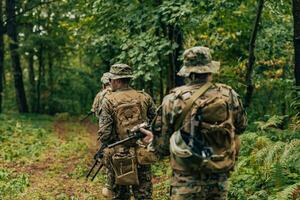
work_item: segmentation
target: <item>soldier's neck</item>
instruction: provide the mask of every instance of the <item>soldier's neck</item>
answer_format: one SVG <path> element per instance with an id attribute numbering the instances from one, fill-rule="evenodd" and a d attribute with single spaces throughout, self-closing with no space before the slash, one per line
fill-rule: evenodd
<path id="1" fill-rule="evenodd" d="M 114 88 L 114 91 L 119 91 L 131 89 L 130 88 L 128 84 L 123 84 L 121 85 L 117 86 L 119 87 Z"/>
<path id="2" fill-rule="evenodd" d="M 208 82 L 210 81 L 206 79 L 196 79 L 192 80 L 191 79 L 186 83 L 189 85 L 200 84 L 204 84 Z"/>

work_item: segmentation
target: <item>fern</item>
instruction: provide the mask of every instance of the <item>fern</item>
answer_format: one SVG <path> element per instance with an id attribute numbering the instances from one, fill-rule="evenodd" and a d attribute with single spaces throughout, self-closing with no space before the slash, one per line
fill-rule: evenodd
<path id="1" fill-rule="evenodd" d="M 255 142 L 255 149 L 253 150 L 251 154 L 255 159 L 257 163 L 258 164 L 262 164 L 265 160 L 265 159 L 269 152 L 270 148 L 272 148 L 273 144 L 269 138 L 262 136 L 263 137 L 258 137 Z"/>
<path id="2" fill-rule="evenodd" d="M 300 182 L 294 184 L 289 186 L 282 191 L 277 193 L 277 198 L 281 200 L 295 200 L 300 198 Z"/>
<path id="3" fill-rule="evenodd" d="M 293 117 L 292 117 L 291 121 L 293 122 L 289 125 L 289 128 L 293 130 L 293 131 L 297 131 L 298 130 L 299 132 L 300 128 L 300 115 L 299 113 Z"/>
<path id="4" fill-rule="evenodd" d="M 271 147 L 273 148 L 270 148 L 267 155 L 265 159 L 265 164 L 270 165 L 275 162 L 279 159 L 284 149 L 286 144 L 282 142 L 277 142 Z"/>
<path id="5" fill-rule="evenodd" d="M 263 121 L 258 121 L 253 123 L 257 124 L 258 128 L 258 129 L 262 130 L 266 130 L 270 128 L 276 128 L 281 127 L 284 122 L 284 120 L 287 116 L 286 115 L 282 116 L 274 115 L 265 122 Z"/>
<path id="6" fill-rule="evenodd" d="M 288 167 L 290 171 L 298 174 L 297 177 L 299 177 L 300 171 L 300 140 L 295 140 L 288 144 L 286 148 L 287 148 L 283 154 L 281 158 L 280 162 Z"/>
<path id="7" fill-rule="evenodd" d="M 293 112 L 292 122 L 290 126 L 291 129 L 295 131 L 300 129 L 300 88 L 299 86 L 295 86 L 292 91 L 293 92 L 292 96 L 294 96 L 290 105 L 291 108 Z"/>

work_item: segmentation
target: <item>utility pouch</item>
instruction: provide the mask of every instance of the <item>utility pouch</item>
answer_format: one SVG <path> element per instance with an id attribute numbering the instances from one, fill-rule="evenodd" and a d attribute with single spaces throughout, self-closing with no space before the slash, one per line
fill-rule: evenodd
<path id="1" fill-rule="evenodd" d="M 138 164 L 143 165 L 147 165 L 152 164 L 158 161 L 158 156 L 154 153 L 156 152 L 150 151 L 148 150 L 146 146 L 138 146 L 136 149 L 137 160 Z"/>
<path id="2" fill-rule="evenodd" d="M 139 183 L 137 170 L 137 166 L 136 157 L 134 153 L 134 151 L 127 151 L 129 152 L 125 152 L 115 153 L 112 157 L 112 164 L 115 174 L 115 183 L 118 185 L 138 185 Z"/>

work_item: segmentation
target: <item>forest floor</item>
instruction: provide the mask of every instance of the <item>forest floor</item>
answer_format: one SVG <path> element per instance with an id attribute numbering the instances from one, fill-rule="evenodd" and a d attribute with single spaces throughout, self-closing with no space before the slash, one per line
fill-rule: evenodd
<path id="1" fill-rule="evenodd" d="M 93 156 L 97 149 L 97 121 L 79 122 L 78 118 L 71 117 L 65 113 L 52 117 L 41 115 L 16 115 L 10 114 L 0 115 L 0 200 L 33 200 L 40 199 L 51 200 L 84 199 L 93 200 L 104 199 L 101 193 L 105 180 L 105 172 L 100 172 L 94 181 L 86 180 L 85 176 L 93 162 Z M 299 120 L 285 129 L 276 128 L 274 121 L 280 124 L 277 116 L 273 116 L 267 121 L 254 124 L 241 137 L 241 149 L 238 162 L 229 180 L 229 188 L 228 199 L 253 199 L 296 200 L 300 199 L 300 133 Z M 171 172 L 168 160 L 164 160 L 152 165 L 153 200 L 167 200 L 169 195 L 169 179 Z"/>
<path id="2" fill-rule="evenodd" d="M 0 131 L 5 134 L 0 139 L 4 151 L 1 151 L 0 162 L 0 199 L 94 199 L 106 199 L 100 194 L 105 181 L 105 173 L 101 171 L 93 182 L 85 179 L 87 171 L 93 162 L 93 156 L 97 149 L 97 124 L 89 121 L 80 124 L 77 120 L 63 120 L 46 117 L 36 120 L 36 117 L 24 117 L 20 119 L 8 119 L 5 124 L 0 124 Z M 164 162 L 159 165 L 153 166 L 154 175 L 153 180 L 155 193 L 153 199 L 166 199 L 168 187 L 166 172 L 168 168 Z"/>

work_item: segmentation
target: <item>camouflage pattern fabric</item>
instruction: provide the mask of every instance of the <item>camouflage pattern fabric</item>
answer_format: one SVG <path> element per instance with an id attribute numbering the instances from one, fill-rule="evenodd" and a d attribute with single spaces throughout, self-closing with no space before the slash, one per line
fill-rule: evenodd
<path id="1" fill-rule="evenodd" d="M 178 73 L 178 75 L 184 77 L 188 77 L 192 73 L 202 74 L 207 73 L 218 73 L 220 66 L 220 62 L 214 61 L 212 59 L 211 52 L 210 48 L 197 46 L 189 49 L 185 50 L 183 54 L 184 60 L 183 66 Z"/>
<path id="2" fill-rule="evenodd" d="M 128 200 L 132 197 L 130 189 L 131 190 L 135 199 L 136 200 L 151 200 L 152 198 L 152 184 L 151 180 L 152 178 L 152 174 L 150 165 L 138 165 L 138 171 L 139 185 L 127 186 L 123 186 L 114 184 L 114 173 L 112 168 L 110 166 L 108 169 L 108 177 L 110 181 L 113 181 L 109 184 L 112 186 L 111 189 L 113 193 L 112 199 L 124 200 Z"/>
<path id="3" fill-rule="evenodd" d="M 101 109 L 101 105 L 105 95 L 111 91 L 111 90 L 109 87 L 105 89 L 97 93 L 97 94 L 94 99 L 91 111 L 94 112 L 95 115 L 98 119 L 99 117 L 99 116 Z"/>
<path id="4" fill-rule="evenodd" d="M 199 176 L 194 176 L 194 174 L 189 171 L 188 164 L 187 162 L 185 167 L 177 163 L 171 154 L 171 166 L 174 171 L 181 172 L 181 177 L 185 180 L 173 178 L 177 174 L 173 174 L 171 194 L 171 199 L 220 199 L 226 199 L 227 193 L 226 178 L 215 181 L 217 174 L 213 176 L 204 173 L 200 173 Z M 180 115 L 185 99 L 191 96 L 192 93 L 200 88 L 205 83 L 191 83 L 190 85 L 186 85 L 172 90 L 171 93 L 164 98 L 162 106 L 161 125 L 161 135 L 155 138 L 153 145 L 161 157 L 166 156 L 170 154 L 169 148 L 171 135 L 174 133 L 175 124 L 174 123 Z M 228 96 L 232 101 L 230 106 L 233 110 L 233 114 L 236 137 L 245 130 L 247 122 L 245 113 L 238 95 L 233 89 L 226 85 L 222 84 L 214 84 L 201 98 L 205 98 L 205 96 L 216 93 L 222 93 Z M 188 133 L 190 132 L 190 114 L 188 113 L 183 123 L 183 130 Z M 199 177 L 206 177 L 206 179 L 203 183 Z M 184 185 L 179 184 L 184 182 Z M 189 175 L 189 174 L 193 174 L 193 176 Z M 187 190 L 189 192 L 183 192 Z"/>
<path id="5" fill-rule="evenodd" d="M 171 185 L 171 189 L 170 191 L 172 200 L 227 200 L 227 173 L 205 174 L 199 174 L 195 173 L 191 174 L 185 172 L 175 171 L 174 170 Z"/>
<path id="6" fill-rule="evenodd" d="M 99 129 L 98 133 L 100 142 L 104 144 L 109 144 L 113 142 L 118 141 L 120 137 L 116 131 L 116 126 L 115 124 L 117 120 L 115 114 L 114 110 L 117 105 L 117 99 L 138 100 L 140 101 L 144 118 L 144 121 L 149 122 L 155 117 L 156 113 L 156 108 L 154 103 L 152 99 L 149 95 L 144 92 L 135 90 L 131 88 L 124 88 L 112 92 L 106 95 L 103 100 L 102 105 L 101 113 L 99 119 Z M 152 199 L 152 194 L 151 171 L 150 166 L 144 165 L 138 165 L 138 174 L 140 185 L 132 185 L 131 188 L 135 199 Z M 115 184 L 114 173 L 112 167 L 108 167 L 108 173 L 107 182 L 111 187 L 114 194 L 113 199 L 130 199 L 131 195 L 129 186 L 123 186 Z"/>
<path id="7" fill-rule="evenodd" d="M 118 133 L 115 132 L 115 127 L 114 122 L 116 122 L 115 116 L 114 109 L 117 105 L 116 104 L 116 100 L 122 98 L 126 99 L 139 100 L 141 103 L 142 108 L 144 115 L 145 121 L 150 123 L 155 116 L 156 114 L 156 107 L 151 97 L 146 93 L 142 91 L 137 91 L 131 88 L 124 88 L 110 93 L 106 95 L 105 96 L 103 100 L 102 105 L 101 114 L 99 118 L 99 129 L 98 133 L 100 138 L 101 143 L 111 143 L 118 140 Z"/>
<path id="8" fill-rule="evenodd" d="M 180 115 L 185 98 L 190 97 L 192 93 L 201 87 L 204 83 L 195 84 L 191 83 L 190 85 L 181 86 L 181 87 L 173 89 L 169 95 L 165 96 L 162 105 L 160 113 L 161 113 L 161 117 L 157 117 L 161 120 L 161 133 L 159 137 L 155 138 L 154 144 L 153 144 L 161 156 L 167 156 L 170 154 L 169 149 L 169 140 L 174 131 L 175 124 L 174 123 Z M 247 124 L 247 119 L 240 99 L 237 93 L 230 87 L 223 84 L 215 84 L 204 94 L 207 95 L 221 92 L 227 95 L 229 95 L 232 100 L 232 105 L 230 105 L 233 109 L 234 124 L 235 128 L 235 132 L 237 135 L 242 133 L 245 129 Z M 188 133 L 190 132 L 190 117 L 189 112 L 184 121 L 183 130 Z M 199 97 L 204 98 L 206 97 Z"/>
<path id="9" fill-rule="evenodd" d="M 125 64 L 115 64 L 111 66 L 109 73 L 109 78 L 112 79 L 131 78 L 135 77 L 133 76 L 133 72 L 131 67 Z"/>
<path id="10" fill-rule="evenodd" d="M 110 77 L 110 73 L 108 72 L 107 72 L 103 74 L 101 78 L 101 83 L 105 85 L 108 84 L 109 84 L 110 80 L 109 82 Z"/>

